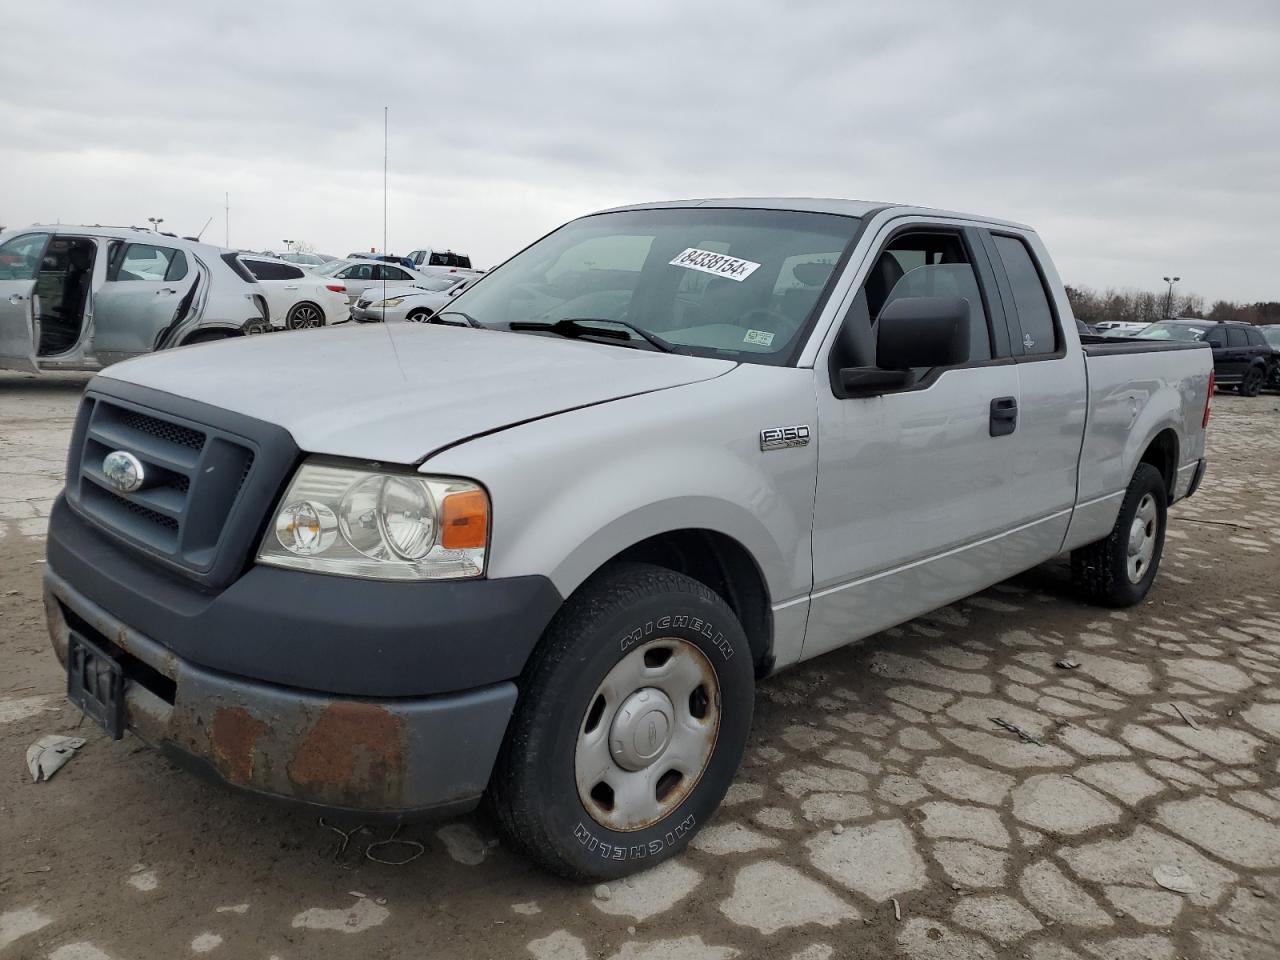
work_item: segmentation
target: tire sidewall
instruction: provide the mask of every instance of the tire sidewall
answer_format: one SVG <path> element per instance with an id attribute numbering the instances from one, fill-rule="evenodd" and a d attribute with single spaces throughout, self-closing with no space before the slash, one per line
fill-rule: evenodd
<path id="1" fill-rule="evenodd" d="M 304 302 L 293 305 L 286 319 L 286 326 L 291 330 L 316 328 L 324 325 L 323 317 L 324 317 L 323 311 L 316 305 L 309 302 Z M 299 328 L 297 324 L 297 318 L 298 312 L 306 307 L 311 307 L 322 319 L 313 326 Z"/>
<path id="2" fill-rule="evenodd" d="M 541 705 L 551 732 L 547 739 L 547 764 L 530 777 L 545 815 L 547 834 L 563 856 L 581 874 L 605 879 L 631 873 L 678 853 L 718 807 L 737 770 L 749 731 L 754 704 L 754 672 L 745 633 L 727 608 L 692 594 L 674 592 L 643 599 L 612 615 L 581 641 L 570 678 L 560 685 L 553 703 Z M 597 689 L 608 671 L 637 645 L 666 636 L 686 640 L 702 651 L 716 672 L 720 699 L 720 726 L 711 759 L 692 791 L 673 812 L 653 826 L 630 832 L 615 831 L 596 823 L 579 799 L 575 774 L 575 754 L 579 730 Z"/>
<path id="3" fill-rule="evenodd" d="M 1111 559 L 1113 579 L 1128 605 L 1137 603 L 1147 594 L 1158 572 L 1162 557 L 1167 525 L 1167 490 L 1159 471 L 1147 464 L 1141 464 L 1128 490 L 1117 520 L 1117 531 Z M 1148 493 L 1152 494 L 1156 505 L 1157 519 L 1156 543 L 1152 561 L 1142 579 L 1136 583 L 1130 581 L 1127 571 L 1127 558 L 1128 532 L 1143 497 Z"/>

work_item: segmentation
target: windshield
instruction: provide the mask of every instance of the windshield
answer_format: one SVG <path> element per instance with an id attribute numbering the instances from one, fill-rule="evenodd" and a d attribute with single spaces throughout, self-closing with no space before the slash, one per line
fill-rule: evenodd
<path id="1" fill-rule="evenodd" d="M 1280 324 L 1274 324 L 1260 328 L 1263 335 L 1269 344 L 1276 346 L 1280 346 Z"/>
<path id="2" fill-rule="evenodd" d="M 841 215 L 771 210 L 700 208 L 670 208 L 595 215 L 571 222 L 522 252 L 466 291 L 441 316 L 457 310 L 481 326 L 509 330 L 512 323 L 578 320 L 577 336 L 588 321 L 603 321 L 599 328 L 619 337 L 619 320 L 661 338 L 681 352 L 770 364 L 786 364 L 801 340 L 840 259 L 856 233 L 860 221 Z M 650 348 L 643 337 L 634 332 L 608 343 Z"/>
<path id="3" fill-rule="evenodd" d="M 1202 341 L 1208 330 L 1208 326 L 1202 326 L 1180 323 L 1157 322 L 1134 334 L 1135 338 L 1158 340 L 1169 340 L 1191 342 Z"/>

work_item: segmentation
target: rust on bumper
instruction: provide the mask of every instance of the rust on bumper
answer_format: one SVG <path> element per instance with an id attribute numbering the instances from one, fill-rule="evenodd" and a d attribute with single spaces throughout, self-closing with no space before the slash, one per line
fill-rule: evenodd
<path id="1" fill-rule="evenodd" d="M 207 670 L 177 657 L 166 647 L 120 623 L 48 571 L 44 580 L 47 621 L 53 649 L 65 666 L 70 612 L 78 630 L 126 655 L 125 715 L 128 730 L 185 765 L 247 790 L 334 809 L 393 814 L 465 809 L 475 803 L 483 792 L 515 701 L 515 685 L 504 683 L 465 692 L 414 699 L 363 700 L 289 688 Z"/>

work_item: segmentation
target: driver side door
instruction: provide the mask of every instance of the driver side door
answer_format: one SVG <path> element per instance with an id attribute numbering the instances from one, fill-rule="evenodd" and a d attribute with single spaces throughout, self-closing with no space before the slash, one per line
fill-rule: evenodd
<path id="1" fill-rule="evenodd" d="M 1017 536 L 1011 516 L 1009 460 L 1018 423 L 996 415 L 996 408 L 1016 411 L 1020 391 L 1017 368 L 1009 359 L 1008 329 L 988 258 L 975 230 L 963 224 L 919 222 L 887 231 L 869 262 L 871 266 L 829 346 L 830 353 L 815 367 L 819 458 L 812 541 L 814 583 L 803 657 L 809 658 L 950 603 L 1010 575 L 1009 550 Z M 963 365 L 916 371 L 915 383 L 877 395 L 841 396 L 838 367 L 875 367 L 877 317 L 889 303 L 905 297 L 959 297 L 970 306 L 970 359 Z"/>
<path id="2" fill-rule="evenodd" d="M 0 367 L 27 372 L 35 372 L 39 369 L 36 358 L 39 341 L 38 300 L 35 292 L 37 276 L 51 235 L 43 233 L 25 233 L 12 238 L 0 245 Z"/>

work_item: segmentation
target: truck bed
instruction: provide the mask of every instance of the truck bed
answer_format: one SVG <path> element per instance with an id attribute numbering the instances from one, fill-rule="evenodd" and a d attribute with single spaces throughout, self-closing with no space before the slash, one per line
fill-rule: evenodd
<path id="1" fill-rule="evenodd" d="M 1172 352 L 1183 350 L 1208 349 L 1208 343 L 1193 341 L 1157 340 L 1120 337 L 1106 337 L 1082 334 L 1080 338 L 1085 356 L 1092 357 L 1138 353 Z"/>

